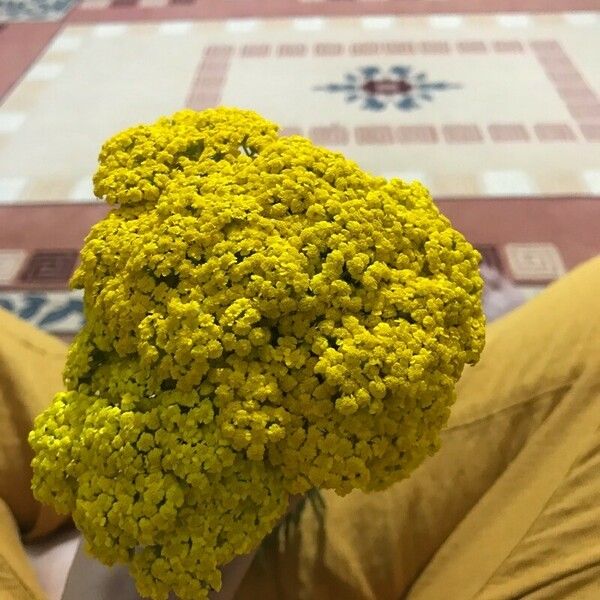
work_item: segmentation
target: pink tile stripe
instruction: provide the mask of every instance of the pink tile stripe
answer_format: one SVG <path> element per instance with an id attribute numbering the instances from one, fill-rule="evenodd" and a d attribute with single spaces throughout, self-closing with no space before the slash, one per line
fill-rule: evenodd
<path id="1" fill-rule="evenodd" d="M 223 89 L 226 81 L 231 59 L 234 52 L 234 47 L 229 45 L 216 45 L 206 47 L 203 58 L 197 70 L 185 106 L 196 110 L 200 110 L 218 105 L 221 101 Z M 248 45 L 241 50 L 248 49 Z M 267 51 L 270 46 L 266 46 Z"/>
<path id="2" fill-rule="evenodd" d="M 530 45 L 534 54 L 544 70 L 547 77 L 554 85 L 558 94 L 562 99 L 575 122 L 579 125 L 580 130 L 586 140 L 590 142 L 599 141 L 600 117 L 600 98 L 579 72 L 559 43 L 555 39 L 533 41 Z"/>
<path id="3" fill-rule="evenodd" d="M 455 199 L 443 198 L 435 200 L 440 209 L 465 236 L 476 246 L 503 246 L 509 243 L 552 243 L 556 245 L 568 270 L 600 252 L 600 245 L 595 224 L 600 222 L 600 200 L 596 197 L 562 197 L 516 197 L 507 198 L 479 197 Z M 25 250 L 27 254 L 39 249 L 52 250 L 79 250 L 91 226 L 107 214 L 108 208 L 104 203 L 97 202 L 88 204 L 58 204 L 11 206 L 0 206 L 0 222 L 7 226 L 0 228 L 0 249 Z M 36 289 L 34 285 L 24 282 L 21 289 Z"/>
<path id="4" fill-rule="evenodd" d="M 574 141 L 576 140 L 576 135 L 568 124 L 564 123 L 538 123 L 533 127 L 539 141 L 543 142 Z"/>
<path id="5" fill-rule="evenodd" d="M 199 19 L 239 18 L 248 17 L 284 17 L 317 15 L 324 16 L 347 16 L 384 14 L 417 15 L 440 13 L 462 13 L 529 12 L 534 13 L 589 10 L 598 9 L 598 0 L 524 0 L 520 2 L 513 0 L 415 0 L 399 0 L 395 1 L 381 0 L 327 0 L 320 2 L 303 2 L 298 0 L 187 0 L 162 6 L 144 8 L 138 4 L 125 4 L 96 9 L 78 6 L 67 15 L 66 22 L 85 22 L 116 21 L 127 22 L 190 18 Z"/>
<path id="6" fill-rule="evenodd" d="M 54 22 L 46 22 L 44 23 L 11 23 L 0 28 L 0 55 L 1 59 L 0 78 L 0 100 L 17 83 L 25 72 L 41 53 L 60 28 L 62 24 Z"/>
<path id="7" fill-rule="evenodd" d="M 523 125 L 512 123 L 497 123 L 488 125 L 488 131 L 491 138 L 494 142 L 524 142 L 529 141 L 530 137 L 528 131 Z"/>

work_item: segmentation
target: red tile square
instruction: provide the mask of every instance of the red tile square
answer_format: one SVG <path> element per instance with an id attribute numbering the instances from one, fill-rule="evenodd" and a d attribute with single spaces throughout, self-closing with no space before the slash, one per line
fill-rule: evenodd
<path id="1" fill-rule="evenodd" d="M 419 44 L 419 50 L 426 54 L 446 54 L 450 53 L 450 46 L 447 42 L 441 41 L 426 41 Z"/>
<path id="2" fill-rule="evenodd" d="M 251 44 L 247 45 L 244 45 L 241 50 L 241 55 L 244 57 L 260 58 L 269 56 L 271 51 L 271 46 L 268 44 Z"/>
<path id="3" fill-rule="evenodd" d="M 204 53 L 205 57 L 216 58 L 230 58 L 232 55 L 234 50 L 233 46 L 229 45 L 213 45 L 205 47 Z"/>
<path id="4" fill-rule="evenodd" d="M 592 104 L 598 102 L 598 96 L 587 86 L 581 86 L 567 87 L 557 86 L 557 91 L 559 95 L 564 101 L 574 105 L 581 104 Z"/>
<path id="5" fill-rule="evenodd" d="M 546 70 L 546 76 L 555 83 L 556 87 L 560 86 L 569 87 L 587 87 L 587 83 L 579 73 L 575 70 L 563 71 L 556 71 Z"/>
<path id="6" fill-rule="evenodd" d="M 78 253 L 76 250 L 38 250 L 29 259 L 19 277 L 19 280 L 24 283 L 67 282 L 71 276 L 77 261 Z"/>
<path id="7" fill-rule="evenodd" d="M 460 53 L 481 54 L 486 52 L 487 50 L 485 43 L 483 41 L 473 40 L 468 41 L 461 41 L 456 44 L 458 52 Z"/>
<path id="8" fill-rule="evenodd" d="M 381 45 L 382 52 L 389 54 L 413 54 L 415 51 L 414 44 L 410 42 L 388 42 Z"/>
<path id="9" fill-rule="evenodd" d="M 507 142 L 524 142 L 529 141 L 530 137 L 525 126 L 520 124 L 508 123 L 501 124 L 491 124 L 488 126 L 488 130 L 490 137 L 493 141 L 498 143 Z"/>
<path id="10" fill-rule="evenodd" d="M 600 120 L 600 103 L 595 102 L 597 103 L 580 105 L 577 104 L 567 103 L 567 107 L 570 113 L 575 119 L 580 120 Z"/>
<path id="11" fill-rule="evenodd" d="M 534 130 L 537 137 L 541 142 L 568 142 L 576 140 L 576 135 L 568 124 L 564 123 L 538 123 L 534 125 Z"/>
<path id="12" fill-rule="evenodd" d="M 200 64 L 196 72 L 197 78 L 201 75 L 205 75 L 216 76 L 222 73 L 226 73 L 229 69 L 229 60 L 219 60 L 221 59 L 214 60 L 210 58 L 205 58 Z"/>
<path id="13" fill-rule="evenodd" d="M 478 126 L 474 124 L 455 124 L 451 125 L 446 125 L 442 127 L 443 134 L 446 141 L 451 144 L 456 143 L 456 144 L 469 143 L 479 143 L 483 141 L 483 136 Z"/>
<path id="14" fill-rule="evenodd" d="M 435 127 L 430 125 L 407 125 L 405 126 L 398 126 L 395 130 L 395 141 L 402 144 L 430 144 L 439 142 L 439 137 Z"/>
<path id="15" fill-rule="evenodd" d="M 594 142 L 600 141 L 600 123 L 580 123 L 580 129 L 584 137 L 587 141 Z"/>
<path id="16" fill-rule="evenodd" d="M 342 54 L 344 49 L 342 44 L 336 43 L 317 43 L 314 47 L 314 53 L 318 56 L 338 56 Z"/>
<path id="17" fill-rule="evenodd" d="M 199 90 L 209 90 L 213 91 L 217 89 L 221 89 L 226 79 L 226 73 L 199 73 L 194 82 L 194 89 Z"/>
<path id="18" fill-rule="evenodd" d="M 538 61 L 543 65 L 546 70 L 554 72 L 576 71 L 575 67 L 571 60 L 565 55 L 560 54 L 556 55 L 548 54 L 550 55 L 541 55 L 537 57 Z"/>
<path id="19" fill-rule="evenodd" d="M 221 98 L 221 91 L 204 91 L 202 92 L 194 93 L 189 96 L 187 103 L 188 108 L 190 108 L 198 110 L 206 108 L 214 107 L 220 104 Z"/>
<path id="20" fill-rule="evenodd" d="M 538 54 L 564 54 L 563 50 L 559 43 L 555 40 L 537 40 L 530 42 L 530 47 Z"/>
<path id="21" fill-rule="evenodd" d="M 365 43 L 355 43 L 350 45 L 350 53 L 354 55 L 361 56 L 370 56 L 378 54 L 379 50 L 379 47 L 377 43 L 367 42 Z"/>
<path id="22" fill-rule="evenodd" d="M 307 52 L 307 46 L 304 44 L 282 44 L 278 46 L 277 52 L 279 56 L 288 57 L 299 57 L 304 56 Z"/>
<path id="23" fill-rule="evenodd" d="M 333 125 L 331 126 L 313 127 L 309 129 L 308 135 L 315 144 L 334 145 L 347 145 L 350 140 L 350 133 L 347 128 L 339 125 Z"/>
<path id="24" fill-rule="evenodd" d="M 523 53 L 524 49 L 523 45 L 520 41 L 516 40 L 499 40 L 493 42 L 492 46 L 495 52 L 500 53 Z"/>
<path id="25" fill-rule="evenodd" d="M 386 145 L 394 143 L 394 138 L 391 126 L 360 126 L 355 128 L 355 134 L 357 145 Z"/>

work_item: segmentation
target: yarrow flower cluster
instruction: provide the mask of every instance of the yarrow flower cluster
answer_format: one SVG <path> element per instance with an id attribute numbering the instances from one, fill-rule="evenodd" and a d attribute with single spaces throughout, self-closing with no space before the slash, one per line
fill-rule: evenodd
<path id="1" fill-rule="evenodd" d="M 35 452 L 33 486 L 36 497 L 64 513 L 71 513 L 93 554 L 106 564 L 128 563 L 140 593 L 158 600 L 173 592 L 183 600 L 199 600 L 220 586 L 220 566 L 256 547 L 286 512 L 289 497 L 315 488 L 332 489 L 342 495 L 354 490 L 381 490 L 406 477 L 439 447 L 439 432 L 447 420 L 464 364 L 477 362 L 484 342 L 479 254 L 437 209 L 423 185 L 371 176 L 342 155 L 313 145 L 301 136 L 279 137 L 277 126 L 250 111 L 222 108 L 198 112 L 187 110 L 119 133 L 104 144 L 94 182 L 95 194 L 114 207 L 88 234 L 72 286 L 84 289 L 86 324 L 70 348 L 64 378 L 66 389 L 36 421 L 29 440 Z"/>

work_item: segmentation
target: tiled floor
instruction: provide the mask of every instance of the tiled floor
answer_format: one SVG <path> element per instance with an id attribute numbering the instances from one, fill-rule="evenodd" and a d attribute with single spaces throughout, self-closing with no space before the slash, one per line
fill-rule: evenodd
<path id="1" fill-rule="evenodd" d="M 600 217 L 600 143 L 600 17 L 591 1 L 528 1 L 519 13 L 509 0 L 485 2 L 485 10 L 471 0 L 282 0 L 278 2 L 185 0 L 85 0 L 58 22 L 11 23 L 0 28 L 0 54 L 8 58 L 0 68 L 0 304 L 61 335 L 69 335 L 81 325 L 81 299 L 64 290 L 86 230 L 106 209 L 93 203 L 90 181 L 101 141 L 120 129 L 187 106 L 198 109 L 220 104 L 253 108 L 283 125 L 285 132 L 305 134 L 320 144 L 343 152 L 374 173 L 424 181 L 457 226 L 483 250 L 488 283 L 486 307 L 492 317 L 525 300 L 562 273 L 600 250 L 597 233 Z"/>
<path id="2" fill-rule="evenodd" d="M 5 22 L 34 21 L 53 21 L 62 19 L 66 14 L 74 5 L 77 0 L 3 0 L 0 4 L 0 23 Z"/>

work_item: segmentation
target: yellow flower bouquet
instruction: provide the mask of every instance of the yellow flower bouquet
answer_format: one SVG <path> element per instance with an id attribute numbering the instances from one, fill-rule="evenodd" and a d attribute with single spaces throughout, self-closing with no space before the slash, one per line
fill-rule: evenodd
<path id="1" fill-rule="evenodd" d="M 86 323 L 71 346 L 64 374 L 66 390 L 57 394 L 49 408 L 37 418 L 29 440 L 33 448 L 33 488 L 37 498 L 64 513 L 71 513 L 91 552 L 105 564 L 127 563 L 141 594 L 159 600 L 173 592 L 183 600 L 199 600 L 220 586 L 220 566 L 256 548 L 286 512 L 290 496 L 327 488 L 343 495 L 353 490 L 379 491 L 406 477 L 439 447 L 439 432 L 447 421 L 463 366 L 477 362 L 485 340 L 478 253 L 438 210 L 423 185 L 372 176 L 338 153 L 317 147 L 301 136 L 280 137 L 277 126 L 251 111 L 220 107 L 200 112 L 189 110 L 120 132 L 103 145 L 94 179 L 95 194 L 113 206 L 107 217 L 94 226 L 86 241 L 71 286 L 84 289 Z"/>

